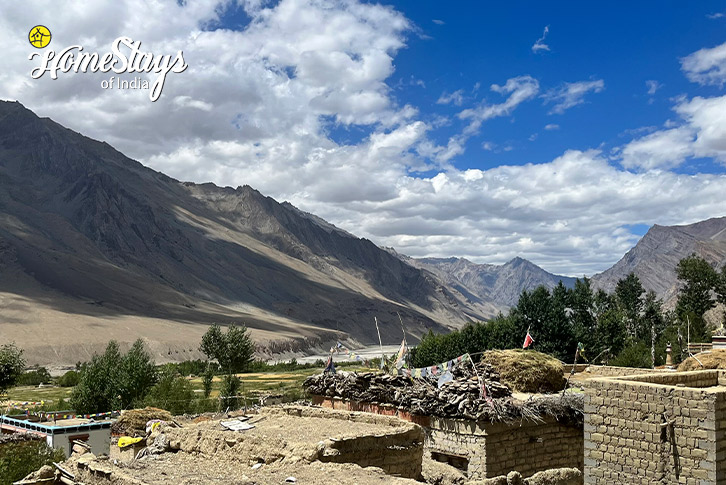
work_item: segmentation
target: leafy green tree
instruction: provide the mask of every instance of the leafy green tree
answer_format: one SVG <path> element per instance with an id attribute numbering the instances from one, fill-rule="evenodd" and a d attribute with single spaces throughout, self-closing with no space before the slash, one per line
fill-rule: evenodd
<path id="1" fill-rule="evenodd" d="M 568 315 L 568 307 L 569 293 L 561 281 L 553 290 L 551 295 L 547 287 L 541 286 L 530 292 L 522 291 L 518 305 L 509 312 L 518 322 L 518 327 L 524 329 L 520 332 L 522 341 L 528 328 L 534 339 L 534 348 L 538 351 L 550 354 L 564 361 L 571 361 L 573 357 L 576 346 L 575 336 Z"/>
<path id="2" fill-rule="evenodd" d="M 220 401 L 222 410 L 229 408 L 231 410 L 237 409 L 240 407 L 239 402 L 239 395 L 241 387 L 241 381 L 236 375 L 223 375 L 220 392 Z"/>
<path id="3" fill-rule="evenodd" d="M 598 349 L 600 352 L 608 349 L 607 355 L 615 356 L 619 354 L 625 345 L 626 333 L 623 319 L 618 309 L 613 307 L 605 311 L 598 320 L 596 335 L 597 333 Z"/>
<path id="4" fill-rule="evenodd" d="M 137 339 L 122 360 L 119 378 L 120 396 L 124 406 L 131 404 L 140 399 L 150 390 L 157 380 L 157 374 L 155 362 L 147 350 L 142 339 Z"/>
<path id="5" fill-rule="evenodd" d="M 78 372 L 74 370 L 70 370 L 62 376 L 58 378 L 58 385 L 62 387 L 73 387 L 77 385 L 80 379 L 80 376 Z"/>
<path id="6" fill-rule="evenodd" d="M 254 344 L 249 335 L 247 328 L 243 326 L 239 327 L 234 325 L 228 327 L 226 333 L 222 333 L 221 328 L 215 324 L 204 334 L 200 349 L 208 358 L 217 360 L 224 372 L 231 373 L 237 373 L 246 371 L 253 360 L 254 350 Z"/>
<path id="7" fill-rule="evenodd" d="M 690 313 L 695 315 L 697 319 L 702 319 L 704 314 L 716 305 L 712 296 L 712 291 L 717 288 L 719 281 L 719 276 L 715 269 L 704 259 L 694 254 L 681 260 L 676 267 L 676 272 L 678 279 L 682 281 L 684 285 L 679 294 L 677 305 L 677 312 L 681 317 Z"/>
<path id="8" fill-rule="evenodd" d="M 81 366 L 79 383 L 73 390 L 70 401 L 71 406 L 79 413 L 94 413 L 128 408 L 133 404 L 142 401 L 156 380 L 155 365 L 144 348 L 143 341 L 138 340 L 126 355 L 121 354 L 118 343 L 112 339 L 102 355 L 94 355 L 91 361 Z"/>
<path id="9" fill-rule="evenodd" d="M 121 392 L 119 385 L 119 376 L 122 363 L 122 356 L 117 342 L 113 340 L 108 343 L 104 354 L 99 355 L 95 353 L 90 362 L 83 365 L 78 385 L 73 389 L 70 400 L 70 404 L 75 411 L 81 413 L 91 413 L 122 409 Z"/>
<path id="10" fill-rule="evenodd" d="M 578 342 L 582 342 L 586 349 L 591 352 L 597 348 L 596 332 L 597 324 L 594 308 L 594 297 L 588 277 L 582 280 L 577 279 L 573 289 L 570 294 L 571 319 L 574 333 Z"/>
<path id="11" fill-rule="evenodd" d="M 642 333 L 640 316 L 641 316 L 643 305 L 642 297 L 645 291 L 639 279 L 632 271 L 626 278 L 619 280 L 616 286 L 615 295 L 618 307 L 625 319 L 625 327 L 628 334 L 631 338 L 635 339 L 638 333 Z"/>
<path id="12" fill-rule="evenodd" d="M 166 371 L 162 373 L 157 383 L 151 388 L 146 399 L 146 404 L 152 406 L 167 410 L 174 415 L 189 413 L 193 412 L 196 406 L 194 392 L 190 382 L 173 371 Z"/>
<path id="13" fill-rule="evenodd" d="M 214 371 L 211 365 L 208 365 L 207 368 L 202 377 L 202 382 L 204 390 L 204 397 L 208 399 L 211 393 L 214 375 Z"/>
<path id="14" fill-rule="evenodd" d="M 614 366 L 647 368 L 651 366 L 650 347 L 643 342 L 635 342 L 627 347 L 614 359 L 610 363 Z"/>
<path id="15" fill-rule="evenodd" d="M 25 361 L 22 356 L 23 351 L 12 343 L 0 345 L 0 394 L 4 392 L 15 385 L 17 380 L 23 372 L 25 365 Z"/>

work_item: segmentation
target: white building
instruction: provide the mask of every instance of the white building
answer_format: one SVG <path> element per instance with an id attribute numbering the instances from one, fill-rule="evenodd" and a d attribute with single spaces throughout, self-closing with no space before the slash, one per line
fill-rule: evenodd
<path id="1" fill-rule="evenodd" d="M 111 421 L 95 421 L 91 419 L 82 419 L 78 418 L 50 421 L 43 423 L 29 421 L 28 417 L 22 416 L 11 417 L 0 414 L 0 433 L 31 433 L 45 438 L 48 445 L 57 449 L 63 449 L 67 458 L 72 452 L 73 441 L 81 441 L 90 446 L 92 452 L 97 455 L 110 453 Z"/>

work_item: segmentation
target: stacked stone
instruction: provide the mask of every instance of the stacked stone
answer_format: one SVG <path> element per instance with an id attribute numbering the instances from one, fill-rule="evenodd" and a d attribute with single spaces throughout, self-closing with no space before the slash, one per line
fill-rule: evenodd
<path id="1" fill-rule="evenodd" d="M 630 377 L 594 379 L 586 389 L 584 433 L 584 484 L 626 483 L 630 484 L 679 483 L 696 485 L 726 483 L 726 393 L 723 386 L 726 382 L 726 372 L 714 370 L 710 371 L 650 374 Z"/>

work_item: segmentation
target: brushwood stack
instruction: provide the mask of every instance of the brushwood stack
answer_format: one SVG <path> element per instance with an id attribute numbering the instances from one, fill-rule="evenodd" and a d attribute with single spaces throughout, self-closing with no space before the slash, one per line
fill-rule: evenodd
<path id="1" fill-rule="evenodd" d="M 537 420 L 544 416 L 551 416 L 559 419 L 582 420 L 582 397 L 569 393 L 552 396 L 540 396 L 523 401 L 513 398 L 511 389 L 501 381 L 493 366 L 485 363 L 478 363 L 475 370 L 469 361 L 454 366 L 451 371 L 453 379 L 439 386 L 437 377 L 413 378 L 368 372 L 342 372 L 334 374 L 320 374 L 307 378 L 303 384 L 308 393 L 329 398 L 339 398 L 351 401 L 390 404 L 418 415 L 465 419 L 479 421 L 506 422 L 521 418 Z"/>

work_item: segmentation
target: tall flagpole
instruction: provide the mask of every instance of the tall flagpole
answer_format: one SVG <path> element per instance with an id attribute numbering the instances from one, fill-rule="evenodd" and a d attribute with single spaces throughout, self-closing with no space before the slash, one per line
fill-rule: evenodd
<path id="1" fill-rule="evenodd" d="M 374 319 L 378 335 L 380 348 L 381 352 L 381 368 L 383 368 L 385 359 L 383 351 L 382 342 L 380 334 L 379 326 L 378 325 L 377 319 L 374 315 Z"/>

